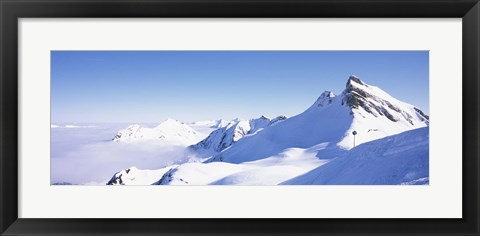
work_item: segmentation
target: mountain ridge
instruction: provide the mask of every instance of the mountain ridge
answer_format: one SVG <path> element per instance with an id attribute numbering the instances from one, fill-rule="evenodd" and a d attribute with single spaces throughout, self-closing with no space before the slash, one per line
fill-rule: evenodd
<path id="1" fill-rule="evenodd" d="M 273 125 L 286 119 L 286 116 L 277 116 L 276 118 L 272 119 L 262 115 L 261 117 L 248 120 L 234 120 L 230 122 L 226 125 L 215 130 L 207 137 L 198 143 L 189 147 L 200 156 L 207 156 L 214 153 L 222 151 L 229 147 L 244 137 L 255 133 L 266 127 Z"/>
<path id="2" fill-rule="evenodd" d="M 153 184 L 173 184 L 194 185 L 217 184 L 302 184 L 306 183 L 321 184 L 339 183 L 382 184 L 389 183 L 375 180 L 375 173 L 381 178 L 387 178 L 388 173 L 395 170 L 395 165 L 403 166 L 402 175 L 389 180 L 393 184 L 428 184 L 428 129 L 430 117 L 416 106 L 400 101 L 378 87 L 369 84 L 352 75 L 348 79 L 344 90 L 336 96 L 332 91 L 325 91 L 303 112 L 288 118 L 282 116 L 272 119 L 263 116 L 255 119 L 233 121 L 211 132 L 208 137 L 189 147 L 191 151 L 203 157 L 185 163 L 161 169 L 162 177 L 148 180 Z M 373 168 L 387 160 L 380 159 L 384 155 L 391 156 L 392 160 L 388 164 L 389 171 L 378 171 L 370 173 L 367 178 L 354 182 L 355 175 L 344 174 L 337 182 L 314 178 L 319 175 L 331 178 L 344 167 L 348 170 L 366 166 Z M 130 174 L 124 171 L 116 174 L 113 179 L 115 184 L 119 183 L 118 177 L 123 177 L 122 181 L 132 184 Z M 413 156 L 405 160 L 401 158 L 403 154 Z M 360 158 L 354 163 L 355 158 Z"/>
<path id="3" fill-rule="evenodd" d="M 265 128 L 262 132 L 257 135 L 243 138 L 230 148 L 216 154 L 205 162 L 224 161 L 234 163 L 257 160 L 273 155 L 286 148 L 298 147 L 305 148 L 321 143 L 329 142 L 329 148 L 339 147 L 347 150 L 353 147 L 353 137 L 352 132 L 356 130 L 356 144 L 359 144 L 417 128 L 428 126 L 429 121 L 421 110 L 412 105 L 397 100 L 379 88 L 369 85 L 355 76 L 350 76 L 342 93 L 338 97 L 331 91 L 324 91 L 315 102 L 303 112 L 287 119 L 275 126 Z M 248 150 L 258 150 L 253 153 Z"/>

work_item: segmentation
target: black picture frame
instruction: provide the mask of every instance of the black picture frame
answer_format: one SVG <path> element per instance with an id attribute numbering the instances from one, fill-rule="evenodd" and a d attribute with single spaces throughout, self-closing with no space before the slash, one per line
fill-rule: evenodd
<path id="1" fill-rule="evenodd" d="M 0 172 L 0 235 L 189 235 L 193 234 L 206 235 L 383 235 L 479 235 L 480 222 L 478 217 L 479 211 L 479 125 L 479 82 L 480 6 L 477 0 L 255 0 L 228 0 L 224 1 L 212 0 L 121 0 L 117 1 L 99 0 L 0 0 L 1 23 L 0 28 L 1 53 L 0 62 L 1 113 L 0 124 Z M 18 18 L 41 18 L 110 17 L 274 17 L 374 17 L 462 18 L 463 62 L 462 94 L 463 124 L 462 132 L 463 190 L 463 218 L 459 219 L 32 219 L 18 218 L 18 63 Z"/>

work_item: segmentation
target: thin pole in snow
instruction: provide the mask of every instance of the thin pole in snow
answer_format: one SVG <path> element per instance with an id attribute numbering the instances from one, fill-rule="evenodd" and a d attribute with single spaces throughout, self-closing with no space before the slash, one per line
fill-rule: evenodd
<path id="1" fill-rule="evenodd" d="M 354 131 L 352 133 L 354 137 L 354 144 L 353 142 L 355 148 L 355 137 L 357 133 L 354 129 Z"/>

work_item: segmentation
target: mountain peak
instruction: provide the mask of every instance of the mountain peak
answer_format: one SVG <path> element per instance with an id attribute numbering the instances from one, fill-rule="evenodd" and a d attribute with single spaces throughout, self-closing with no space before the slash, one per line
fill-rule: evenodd
<path id="1" fill-rule="evenodd" d="M 262 114 L 260 118 L 257 119 L 265 120 L 269 120 L 270 122 L 270 118 L 267 117 L 263 115 Z"/>
<path id="2" fill-rule="evenodd" d="M 368 85 L 362 81 L 358 77 L 351 75 L 347 81 L 346 88 L 343 92 L 342 105 L 346 103 L 346 105 L 357 111 L 362 110 L 367 113 L 371 114 L 375 117 L 385 117 L 392 122 L 407 121 L 410 125 L 414 126 L 416 122 L 424 123 L 428 125 L 428 116 L 424 114 L 421 110 L 403 102 L 397 100 L 384 91 L 377 87 Z"/>
<path id="3" fill-rule="evenodd" d="M 346 86 L 348 88 L 354 84 L 352 83 L 354 83 L 367 86 L 368 87 L 364 82 L 359 79 L 360 78 L 354 75 L 351 75 L 348 80 Z"/>
<path id="4" fill-rule="evenodd" d="M 333 92 L 329 91 L 325 91 L 320 95 L 319 99 L 324 98 L 328 98 L 326 97 L 330 98 L 335 97 L 335 94 Z"/>
<path id="5" fill-rule="evenodd" d="M 371 112 L 371 109 L 377 107 L 371 103 L 371 100 L 378 101 L 387 99 L 387 100 L 391 97 L 383 91 L 377 88 L 371 87 L 354 75 L 351 75 L 347 81 L 345 90 L 342 92 L 343 98 L 342 105 L 345 103 L 352 108 L 357 108 L 361 107 L 368 112 Z M 379 95 L 384 98 L 378 97 Z M 389 103 L 391 102 L 385 101 Z M 387 97 L 384 96 L 387 95 Z"/>
<path id="6" fill-rule="evenodd" d="M 328 104 L 331 104 L 335 95 L 333 92 L 329 91 L 324 91 L 319 97 L 314 104 L 315 107 L 322 107 Z"/>

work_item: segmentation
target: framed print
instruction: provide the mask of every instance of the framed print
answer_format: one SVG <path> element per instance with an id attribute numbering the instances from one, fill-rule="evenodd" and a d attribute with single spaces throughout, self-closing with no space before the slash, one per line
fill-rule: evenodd
<path id="1" fill-rule="evenodd" d="M 52 185 L 183 185 L 187 186 L 216 185 L 270 186 L 276 185 L 429 185 L 429 145 L 428 76 L 428 51 L 272 51 L 225 50 L 201 51 L 59 51 L 51 51 L 51 135 L 50 176 Z M 355 70 L 391 88 L 400 88 L 397 93 L 406 99 L 415 94 L 414 106 L 398 100 L 379 87 L 369 84 L 354 74 L 341 79 L 344 70 Z M 339 93 L 328 90 L 319 92 L 319 88 L 328 84 L 343 89 Z M 417 147 L 405 153 L 396 150 L 399 145 Z M 276 93 L 266 96 L 268 89 L 274 89 Z M 379 146 L 389 147 L 375 154 Z M 328 73 L 333 79 L 320 79 Z M 363 151 L 355 147 L 365 143 Z M 141 121 L 150 119 L 151 125 Z M 321 178 L 319 173 L 330 174 Z M 365 156 L 354 160 L 352 156 Z M 118 73 L 107 68 L 117 68 Z M 162 120 L 158 125 L 154 120 Z"/>
<path id="2" fill-rule="evenodd" d="M 40 1 L 2 1 L 1 44 L 1 191 L 0 235 L 77 235 L 120 234 L 126 235 L 239 234 L 265 235 L 284 234 L 292 235 L 313 234 L 317 235 L 362 234 L 403 235 L 419 234 L 478 235 L 478 177 L 479 1 L 305 1 L 143 1 Z"/>

